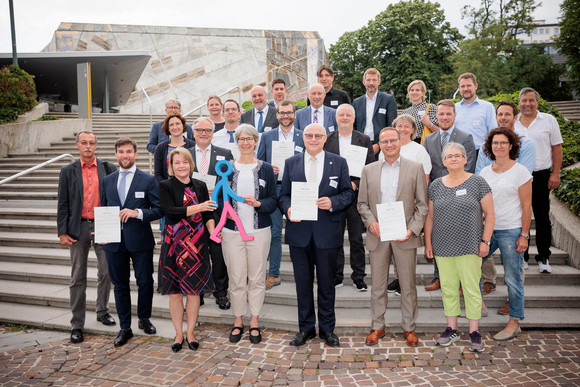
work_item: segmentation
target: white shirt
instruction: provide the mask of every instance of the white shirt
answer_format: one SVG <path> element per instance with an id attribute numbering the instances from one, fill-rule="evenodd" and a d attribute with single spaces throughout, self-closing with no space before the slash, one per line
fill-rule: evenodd
<path id="1" fill-rule="evenodd" d="M 294 140 L 294 128 L 292 125 L 292 127 L 288 133 L 288 135 L 285 134 L 281 128 L 279 128 L 279 136 L 278 141 L 285 142 L 293 142 Z"/>
<path id="2" fill-rule="evenodd" d="M 119 171 L 119 175 L 117 183 L 117 192 L 119 192 L 119 187 L 122 176 L 123 176 L 121 172 L 128 172 L 126 176 L 125 185 L 125 203 L 128 199 L 128 193 L 134 176 L 137 168 L 134 164 L 129 170 L 125 170 L 121 168 Z M 135 209 L 139 212 L 137 218 L 141 220 L 143 219 L 143 214 L 141 209 Z"/>
<path id="3" fill-rule="evenodd" d="M 324 126 L 324 105 L 323 105 L 316 109 L 311 104 L 311 123 L 314 123 L 314 112 L 315 110 L 319 111 L 317 113 L 318 124 L 321 124 L 319 125 Z"/>
<path id="4" fill-rule="evenodd" d="M 262 111 L 262 121 L 263 125 L 262 128 L 262 132 L 264 131 L 265 127 L 266 115 L 267 117 L 269 107 L 267 103 L 266 105 Z M 257 131 L 258 129 L 258 124 L 260 116 L 258 112 L 258 109 L 254 108 L 254 127 Z"/>
<path id="5" fill-rule="evenodd" d="M 339 154 L 344 157 L 346 154 L 348 147 L 350 147 L 352 143 L 352 131 L 349 136 L 345 137 L 344 137 L 339 133 L 338 139 L 339 137 Z"/>
<path id="6" fill-rule="evenodd" d="M 322 179 L 324 164 L 325 155 L 324 151 L 322 151 L 313 157 L 316 157 L 317 169 L 317 180 L 316 182 L 319 186 Z M 310 173 L 311 163 L 312 163 L 311 158 L 312 156 L 308 152 L 304 152 L 304 159 L 305 175 L 307 179 L 307 182 L 312 182 L 309 177 Z"/>
<path id="7" fill-rule="evenodd" d="M 563 142 L 559 126 L 557 121 L 552 115 L 538 111 L 536 117 L 527 129 L 520 121 L 521 114 L 518 116 L 514 126 L 516 133 L 526 136 L 534 141 L 536 153 L 536 159 L 534 171 L 538 171 L 548 169 L 552 166 L 552 146 L 564 143 Z"/>
<path id="8" fill-rule="evenodd" d="M 229 131 L 225 128 L 215 133 L 214 134 L 211 143 L 212 145 L 229 149 L 230 139 Z M 234 132 L 235 135 L 235 129 L 233 132 Z"/>
<path id="9" fill-rule="evenodd" d="M 366 122 L 364 130 L 364 133 L 368 135 L 373 142 L 374 140 L 374 132 L 373 117 L 376 101 L 377 100 L 378 92 L 376 92 L 372 99 L 365 93 L 366 103 Z"/>
<path id="10" fill-rule="evenodd" d="M 400 162 L 401 158 L 399 157 L 391 166 L 387 161 L 383 161 L 381 172 L 381 179 L 380 183 L 381 187 L 381 203 L 388 203 L 396 201 L 396 196 L 398 184 L 400 167 Z"/>
<path id="11" fill-rule="evenodd" d="M 431 159 L 425 148 L 421 145 L 415 142 L 416 141 L 412 141 L 408 144 L 402 145 L 400 149 L 400 154 L 403 158 L 417 162 L 422 164 L 425 174 L 430 174 L 432 168 Z M 384 160 L 384 155 L 381 151 L 378 158 L 379 162 Z"/>
<path id="12" fill-rule="evenodd" d="M 201 173 L 200 169 L 201 165 L 201 161 L 204 153 L 205 152 L 206 157 L 208 164 L 208 174 L 209 172 L 209 167 L 211 155 L 211 142 L 204 151 L 196 144 L 195 146 L 196 158 L 195 162 L 197 169 Z"/>
<path id="13" fill-rule="evenodd" d="M 241 164 L 236 161 L 235 166 L 239 173 L 238 177 L 237 190 L 236 194 L 240 196 L 255 196 L 254 187 L 254 174 L 253 170 L 256 168 L 257 164 Z M 245 203 L 237 202 L 238 214 L 246 232 L 252 232 L 254 229 L 254 220 L 255 208 Z"/>

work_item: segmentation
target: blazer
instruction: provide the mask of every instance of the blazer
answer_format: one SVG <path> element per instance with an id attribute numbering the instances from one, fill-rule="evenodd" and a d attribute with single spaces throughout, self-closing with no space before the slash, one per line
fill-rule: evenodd
<path id="1" fill-rule="evenodd" d="M 66 234 L 73 238 L 78 240 L 81 230 L 81 217 L 83 204 L 84 194 L 81 164 L 80 159 L 61 168 L 59 178 L 57 212 L 57 235 Z M 107 161 L 103 161 L 97 158 L 97 166 L 99 182 L 99 189 L 102 187 L 103 179 L 106 175 L 110 174 L 117 170 L 114 164 Z"/>
<path id="2" fill-rule="evenodd" d="M 430 175 L 430 183 L 437 178 L 444 176 L 448 174 L 447 168 L 443 164 L 441 155 L 442 151 L 440 130 L 437 131 L 425 137 L 423 145 L 429 154 L 431 159 L 432 169 Z M 474 142 L 472 135 L 455 128 L 454 128 L 450 138 L 449 137 L 448 142 L 455 142 L 464 146 L 466 150 L 467 162 L 464 168 L 466 172 L 474 173 L 476 163 Z"/>
<path id="3" fill-rule="evenodd" d="M 162 127 L 163 121 L 160 121 L 153 124 L 149 137 L 147 148 L 148 151 L 153 154 L 155 153 L 155 149 L 158 144 L 169 139 L 169 136 L 163 132 Z M 186 123 L 186 138 L 190 140 L 194 140 L 192 126 Z"/>
<path id="4" fill-rule="evenodd" d="M 280 137 L 280 131 L 279 126 L 273 130 L 265 133 L 261 136 L 259 145 L 257 153 L 257 158 L 266 162 L 272 165 L 272 141 L 279 141 Z M 294 134 L 292 140 L 295 144 L 294 149 L 294 153 L 295 155 L 304 151 L 303 131 L 294 127 Z"/>
<path id="5" fill-rule="evenodd" d="M 153 175 L 144 172 L 137 168 L 129 189 L 127 195 L 124 205 L 121 205 L 118 193 L 117 186 L 119 175 L 119 170 L 105 177 L 101 189 L 101 206 L 119 206 L 121 210 L 125 208 L 134 209 L 141 209 L 143 213 L 143 221 L 136 218 L 130 218 L 127 222 L 123 224 L 122 236 L 125 246 L 129 252 L 148 250 L 154 248 L 155 244 L 153 233 L 149 222 L 159 219 L 163 216 L 163 212 L 160 206 L 158 192 L 158 185 Z M 102 246 L 106 252 L 117 252 L 121 243 L 110 243 Z"/>
<path id="6" fill-rule="evenodd" d="M 406 224 L 412 232 L 410 239 L 397 245 L 406 249 L 421 247 L 421 234 L 428 212 L 428 206 L 427 185 L 424 170 L 420 163 L 401 157 L 399 177 L 397 184 L 396 201 L 403 201 Z M 376 205 L 381 203 L 381 180 L 383 161 L 376 161 L 364 167 L 361 178 L 357 207 L 362 220 L 367 230 L 371 223 L 378 220 Z M 366 246 L 369 251 L 374 251 L 380 242 L 380 238 L 375 237 L 371 232 L 367 232 L 366 239 Z"/>
<path id="7" fill-rule="evenodd" d="M 262 133 L 270 130 L 273 128 L 278 127 L 279 123 L 276 117 L 277 109 L 270 106 L 268 109 L 268 112 L 264 120 L 262 128 Z M 255 127 L 255 107 L 241 114 L 240 124 L 249 124 Z M 269 126 L 270 129 L 266 130 Z"/>
<path id="8" fill-rule="evenodd" d="M 166 224 L 172 225 L 176 224 L 187 217 L 187 207 L 183 207 L 184 194 L 186 186 L 177 179 L 175 177 L 170 179 L 161 181 L 159 184 L 159 199 L 161 207 L 165 215 Z M 202 203 L 209 200 L 209 194 L 205 183 L 199 180 L 192 179 L 192 188 L 196 195 L 199 203 Z M 206 211 L 201 213 L 204 225 L 213 218 L 212 212 Z"/>
<path id="9" fill-rule="evenodd" d="M 374 130 L 374 138 L 372 142 L 374 144 L 378 143 L 380 131 L 385 127 L 389 127 L 397 116 L 397 105 L 394 96 L 378 90 L 377 94 L 372 121 Z M 355 110 L 355 121 L 354 126 L 357 131 L 364 133 L 367 118 L 366 117 L 366 93 L 353 101 L 353 106 Z"/>
<path id="10" fill-rule="evenodd" d="M 351 204 L 355 196 L 348 174 L 348 167 L 345 159 L 335 154 L 324 151 L 325 157 L 322 179 L 319 186 L 319 197 L 329 197 L 332 204 L 331 210 L 324 210 L 318 209 L 318 221 L 310 221 L 292 222 L 288 219 L 286 223 L 285 242 L 291 246 L 300 247 L 305 247 L 313 237 L 316 248 L 337 248 L 343 245 L 343 229 L 341 223 L 341 211 Z M 280 211 L 288 217 L 288 210 L 291 206 L 291 194 L 292 182 L 307 182 L 304 169 L 305 152 L 286 159 L 284 172 L 278 204 Z"/>
<path id="11" fill-rule="evenodd" d="M 213 145 L 211 145 L 211 151 L 208 170 L 209 175 L 217 176 L 220 178 L 215 171 L 215 166 L 218 161 L 223 160 L 233 161 L 234 159 L 231 150 Z M 195 166 L 194 171 L 199 173 L 198 167 L 198 163 L 196 159 L 195 145 L 189 149 L 192 156 Z"/>
<path id="12" fill-rule="evenodd" d="M 155 149 L 154 158 L 154 172 L 156 180 L 158 183 L 169 178 L 169 174 L 167 164 L 168 151 L 170 140 L 168 140 L 158 144 Z M 195 146 L 195 141 L 186 138 L 184 148 L 188 149 Z"/>
<path id="13" fill-rule="evenodd" d="M 354 145 L 368 148 L 365 165 L 369 164 L 375 161 L 374 154 L 371 141 L 370 141 L 369 137 L 357 131 L 352 130 L 351 144 Z M 339 134 L 338 130 L 329 135 L 325 144 L 324 149 L 329 152 L 340 155 Z M 360 177 L 350 176 L 350 180 L 355 183 L 358 188 L 360 184 Z"/>
<path id="14" fill-rule="evenodd" d="M 312 123 L 312 106 L 308 106 L 302 109 L 301 109 L 296 112 L 296 118 L 294 122 L 294 127 L 299 129 L 303 131 L 308 125 Z M 322 106 L 324 117 L 324 121 L 323 126 L 325 127 L 327 134 L 329 134 L 337 129 L 337 124 L 335 116 L 336 114 L 336 109 L 324 105 Z"/>

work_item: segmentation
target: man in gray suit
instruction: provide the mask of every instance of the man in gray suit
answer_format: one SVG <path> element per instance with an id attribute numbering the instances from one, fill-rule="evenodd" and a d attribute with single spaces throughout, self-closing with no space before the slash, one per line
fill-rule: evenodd
<path id="1" fill-rule="evenodd" d="M 455 104 L 450 100 L 440 100 L 437 105 L 437 111 L 436 115 L 439 123 L 440 129 L 430 135 L 426 136 L 423 144 L 431 159 L 432 169 L 430 175 L 430 182 L 438 178 L 448 174 L 447 168 L 443 165 L 442 156 L 442 150 L 445 145 L 451 142 L 459 143 L 466 148 L 467 162 L 464 168 L 466 172 L 474 173 L 476 161 L 474 141 L 472 135 L 458 129 L 454 125 L 456 115 L 455 108 Z M 436 290 L 440 288 L 439 274 L 436 262 L 434 260 L 434 277 L 430 285 L 425 286 L 425 290 L 430 291 Z"/>
<path id="2" fill-rule="evenodd" d="M 251 97 L 253 108 L 243 113 L 240 122 L 242 124 L 249 124 L 255 127 L 259 133 L 266 132 L 274 128 L 278 127 L 278 122 L 276 116 L 277 109 L 267 105 L 267 98 L 268 94 L 263 86 L 254 86 L 251 91 Z"/>
<path id="3" fill-rule="evenodd" d="M 105 325 L 115 325 L 115 321 L 108 311 L 108 304 L 111 286 L 105 253 L 99 244 L 94 244 L 94 239 L 91 234 L 94 230 L 94 206 L 100 206 L 100 188 L 104 176 L 116 171 L 115 164 L 97 159 L 95 153 L 97 146 L 97 140 L 93 132 L 89 131 L 78 132 L 75 144 L 80 153 L 80 159 L 62 168 L 59 177 L 57 219 L 58 235 L 61 245 L 69 247 L 71 263 L 70 306 L 72 314 L 71 325 L 71 342 L 78 343 L 84 340 L 83 331 L 85 322 L 86 308 L 87 265 L 90 246 L 93 245 L 98 265 L 96 310 L 97 320 Z"/>

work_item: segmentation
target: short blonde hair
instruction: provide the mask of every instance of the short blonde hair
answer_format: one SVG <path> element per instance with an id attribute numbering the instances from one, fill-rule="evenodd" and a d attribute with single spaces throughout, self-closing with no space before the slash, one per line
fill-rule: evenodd
<path id="1" fill-rule="evenodd" d="M 415 120 L 411 115 L 407 114 L 402 114 L 396 118 L 395 119 L 392 123 L 392 126 L 396 129 L 398 123 L 402 121 L 406 121 L 410 123 L 413 129 L 413 131 L 411 134 L 410 139 L 413 140 L 416 138 L 418 129 L 417 124 Z"/>
<path id="2" fill-rule="evenodd" d="M 380 71 L 375 68 L 370 68 L 366 70 L 363 75 L 363 81 L 366 80 L 366 76 L 367 74 L 376 75 L 378 76 L 378 80 L 381 81 L 381 76 Z"/>
<path id="3" fill-rule="evenodd" d="M 195 166 L 191 153 L 186 149 L 182 147 L 176 147 L 169 155 L 169 162 L 168 169 L 169 175 L 174 176 L 173 163 L 173 162 L 175 155 L 179 155 L 189 162 L 190 166 L 190 175 L 192 174 L 195 168 Z"/>
<path id="4" fill-rule="evenodd" d="M 423 92 L 422 100 L 424 101 L 425 99 L 426 90 L 426 86 L 424 82 L 421 80 L 414 80 L 408 85 L 407 90 L 407 96 L 405 97 L 409 98 L 409 93 L 411 88 L 415 85 L 420 85 L 421 88 Z"/>

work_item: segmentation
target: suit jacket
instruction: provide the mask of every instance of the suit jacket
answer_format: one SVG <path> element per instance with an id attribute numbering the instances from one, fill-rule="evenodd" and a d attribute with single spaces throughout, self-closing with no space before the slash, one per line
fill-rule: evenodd
<path id="1" fill-rule="evenodd" d="M 105 177 L 101 189 L 101 206 L 119 206 L 121 210 L 125 208 L 132 209 L 141 209 L 143 213 L 143 220 L 135 218 L 130 218 L 127 222 L 123 224 L 122 236 L 126 249 L 131 252 L 147 250 L 154 248 L 155 244 L 153 233 L 149 222 L 159 219 L 163 216 L 163 212 L 160 206 L 158 191 L 158 184 L 153 176 L 138 169 L 137 168 L 127 194 L 124 205 L 121 205 L 118 193 L 117 186 L 119 175 L 119 170 Z M 117 252 L 121 243 L 110 243 L 102 246 L 106 252 Z"/>
<path id="2" fill-rule="evenodd" d="M 408 241 L 398 243 L 401 248 L 409 249 L 421 246 L 421 240 L 420 235 L 423 228 L 428 211 L 428 204 L 427 187 L 424 170 L 421 164 L 401 157 L 399 177 L 396 196 L 396 201 L 403 201 L 407 229 L 411 230 L 412 234 Z M 376 161 L 364 167 L 361 179 L 357 207 L 364 224 L 368 228 L 371 223 L 378 220 L 376 205 L 381 203 L 381 174 L 383 161 Z M 380 242 L 380 238 L 375 237 L 370 231 L 366 233 L 366 246 L 369 251 L 374 251 Z"/>
<path id="3" fill-rule="evenodd" d="M 276 117 L 277 109 L 272 107 L 268 107 L 268 112 L 264 120 L 262 128 L 262 133 L 270 130 L 273 128 L 278 127 L 279 123 Z M 241 114 L 240 124 L 249 124 L 255 127 L 255 108 L 253 108 Z M 265 130 L 269 127 L 270 129 Z"/>
<path id="4" fill-rule="evenodd" d="M 159 198 L 161 207 L 165 215 L 165 222 L 169 225 L 174 225 L 182 220 L 187 218 L 187 207 L 183 207 L 184 194 L 186 186 L 176 178 L 169 179 L 159 182 Z M 207 188 L 203 181 L 192 179 L 192 189 L 195 193 L 200 204 L 210 199 Z M 204 211 L 201 214 L 204 226 L 210 219 L 214 219 L 212 212 Z"/>
<path id="5" fill-rule="evenodd" d="M 343 230 L 341 224 L 341 211 L 350 205 L 354 199 L 354 192 L 348 174 L 348 167 L 345 159 L 337 155 L 324 151 L 325 155 L 323 175 L 319 187 L 319 197 L 329 197 L 332 203 L 332 211 L 318 209 L 318 221 L 291 222 L 289 219 L 286 223 L 285 242 L 291 246 L 300 247 L 305 247 L 313 237 L 316 248 L 337 248 L 343 245 Z M 279 200 L 279 207 L 282 213 L 288 217 L 288 210 L 291 205 L 291 188 L 292 182 L 307 182 L 304 169 L 304 152 L 286 159 Z"/>
<path id="6" fill-rule="evenodd" d="M 369 164 L 375 161 L 374 154 L 372 147 L 372 144 L 368 136 L 367 136 L 362 133 L 353 130 L 351 140 L 351 144 L 354 145 L 364 147 L 368 149 L 366 158 L 365 165 Z M 329 135 L 325 144 L 324 149 L 329 152 L 340 155 L 339 136 L 339 132 L 337 131 Z M 355 183 L 358 188 L 360 184 L 360 177 L 350 176 L 350 180 Z"/>
<path id="7" fill-rule="evenodd" d="M 378 143 L 380 131 L 385 127 L 389 127 L 397 116 L 397 105 L 394 97 L 390 94 L 384 92 L 378 91 L 377 94 L 372 121 L 374 130 L 374 135 L 373 144 Z M 354 126 L 357 131 L 364 133 L 367 119 L 366 114 L 366 93 L 353 101 L 353 106 L 355 110 L 355 122 Z"/>
<path id="8" fill-rule="evenodd" d="M 441 155 L 442 151 L 441 140 L 441 130 L 437 130 L 437 131 L 425 137 L 424 143 L 423 144 L 431 159 L 432 169 L 430 175 L 430 182 L 438 178 L 448 174 L 447 168 L 443 164 Z M 474 173 L 476 163 L 474 142 L 472 135 L 455 128 L 454 128 L 450 138 L 449 137 L 448 142 L 455 142 L 464 146 L 466 150 L 467 162 L 464 168 L 466 172 Z"/>
<path id="9" fill-rule="evenodd" d="M 280 137 L 280 131 L 279 126 L 273 130 L 265 133 L 261 136 L 259 145 L 257 153 L 257 158 L 266 162 L 272 165 L 272 141 L 279 141 Z M 294 127 L 294 133 L 292 141 L 293 141 L 295 145 L 294 150 L 295 155 L 304 151 L 303 133 L 304 132 Z"/>
<path id="10" fill-rule="evenodd" d="M 163 132 L 162 127 L 163 121 L 160 121 L 153 124 L 149 137 L 147 148 L 148 151 L 153 154 L 155 153 L 155 149 L 158 144 L 169 139 L 169 136 Z M 190 140 L 194 140 L 193 134 L 193 130 L 190 124 L 186 124 L 186 138 Z"/>
<path id="11" fill-rule="evenodd" d="M 234 158 L 230 150 L 225 148 L 219 147 L 211 144 L 211 151 L 208 170 L 209 175 L 217 176 L 220 178 L 215 171 L 215 166 L 217 162 L 224 159 L 233 162 Z M 195 166 L 194 171 L 199 173 L 198 167 L 198 163 L 196 159 L 196 155 L 195 146 L 189 149 L 192 156 Z"/>
<path id="12" fill-rule="evenodd" d="M 297 128 L 303 131 L 308 125 L 312 123 L 312 106 L 308 106 L 302 109 L 301 109 L 296 112 L 296 119 L 294 123 L 295 128 Z M 337 124 L 335 116 L 336 114 L 336 109 L 328 107 L 329 106 L 322 106 L 324 117 L 324 122 L 322 126 L 324 126 L 326 130 L 327 134 L 329 134 L 337 130 Z"/>
<path id="13" fill-rule="evenodd" d="M 63 167 L 60 172 L 58 190 L 57 219 L 58 235 L 66 234 L 77 240 L 80 236 L 81 222 L 81 218 L 84 195 L 82 173 L 80 159 Z M 102 186 L 103 178 L 107 175 L 117 170 L 116 166 L 110 162 L 97 159 L 97 165 L 99 181 L 99 190 Z"/>

